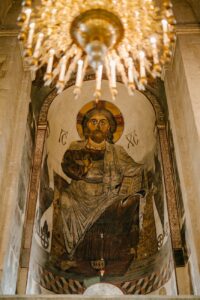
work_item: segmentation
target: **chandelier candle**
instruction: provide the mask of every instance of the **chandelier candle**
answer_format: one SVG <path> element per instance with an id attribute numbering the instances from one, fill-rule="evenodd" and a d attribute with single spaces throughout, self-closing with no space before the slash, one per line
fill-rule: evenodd
<path id="1" fill-rule="evenodd" d="M 170 59 L 172 45 L 175 40 L 174 28 L 175 20 L 173 16 L 172 6 L 170 0 L 163 0 L 160 6 L 156 6 L 156 0 L 87 0 L 83 1 L 77 0 L 43 0 L 34 8 L 29 0 L 23 0 L 21 15 L 18 18 L 18 23 L 21 28 L 19 39 L 23 44 L 25 59 L 34 71 L 46 65 L 46 72 L 44 76 L 44 85 L 56 85 L 59 94 L 63 91 L 72 74 L 76 74 L 75 95 L 79 96 L 85 74 L 93 69 L 96 79 L 94 95 L 97 100 L 101 97 L 102 76 L 107 77 L 113 100 L 117 94 L 117 80 L 122 81 L 126 86 L 131 95 L 135 89 L 144 90 L 149 78 L 159 76 L 163 65 Z"/>
<path id="2" fill-rule="evenodd" d="M 40 48 L 42 43 L 43 37 L 44 39 L 44 34 L 43 33 L 39 33 L 38 36 L 38 37 L 35 48 L 33 55 L 34 58 L 38 58 L 40 53 Z"/>
<path id="3" fill-rule="evenodd" d="M 78 66 L 76 80 L 76 84 L 74 84 L 78 87 L 81 87 L 82 82 L 82 78 L 83 64 L 83 60 L 78 60 Z"/>
<path id="4" fill-rule="evenodd" d="M 97 70 L 96 79 L 96 90 L 99 91 L 101 90 L 101 83 L 102 79 L 103 65 L 99 65 Z"/>
<path id="5" fill-rule="evenodd" d="M 35 29 L 35 23 L 31 23 L 29 27 L 29 31 L 27 43 L 27 48 L 32 48 L 33 37 Z"/>
<path id="6" fill-rule="evenodd" d="M 46 74 L 49 74 L 49 76 L 52 72 L 53 62 L 55 51 L 54 49 L 51 49 L 49 52 L 48 58 L 49 57 L 48 59 L 47 68 Z"/>

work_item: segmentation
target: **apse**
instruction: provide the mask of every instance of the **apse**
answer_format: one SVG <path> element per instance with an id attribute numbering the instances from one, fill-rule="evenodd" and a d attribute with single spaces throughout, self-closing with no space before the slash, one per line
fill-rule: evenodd
<path id="1" fill-rule="evenodd" d="M 159 294 L 176 295 L 176 290 L 174 267 L 167 207 L 163 165 L 155 108 L 145 94 L 137 91 L 131 97 L 122 83 L 117 83 L 118 93 L 115 101 L 111 100 L 109 89 L 106 82 L 102 81 L 102 96 L 100 100 L 96 101 L 93 96 L 93 80 L 84 82 L 79 100 L 74 99 L 73 92 L 74 86 L 69 87 L 53 99 L 48 111 L 46 135 L 44 145 L 39 187 L 37 195 L 37 204 L 31 254 L 28 288 L 27 292 L 34 294 L 87 294 L 86 290 L 95 288 L 102 284 L 110 286 L 124 294 Z"/>

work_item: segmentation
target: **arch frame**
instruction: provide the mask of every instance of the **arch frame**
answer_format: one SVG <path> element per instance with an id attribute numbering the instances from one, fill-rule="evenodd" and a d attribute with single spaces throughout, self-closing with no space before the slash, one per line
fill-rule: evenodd
<path id="1" fill-rule="evenodd" d="M 173 176 L 173 171 L 168 140 L 167 136 L 165 116 L 157 97 L 153 92 L 152 89 L 147 87 L 147 90 L 143 92 L 143 93 L 152 105 L 156 116 L 156 123 L 161 153 L 161 157 L 163 170 L 164 182 L 166 194 L 167 205 L 172 246 L 176 263 L 177 254 L 183 256 L 183 250 L 180 230 L 178 212 L 177 208 L 175 188 Z M 21 267 L 27 269 L 26 286 L 27 286 L 29 266 L 30 261 L 32 241 L 36 209 L 36 205 L 41 171 L 42 159 L 47 127 L 47 119 L 48 111 L 57 94 L 56 89 L 53 89 L 44 100 L 43 104 L 40 111 L 37 128 L 36 136 L 35 149 L 33 157 L 32 173 L 30 181 L 29 192 L 27 203 L 27 210 L 25 222 L 22 249 L 22 258 L 25 254 Z M 89 74 L 85 76 L 84 81 L 94 80 L 94 74 Z M 75 83 L 75 78 L 72 78 L 68 83 L 65 88 L 66 89 L 74 85 Z M 118 82 L 122 83 L 119 79 Z"/>

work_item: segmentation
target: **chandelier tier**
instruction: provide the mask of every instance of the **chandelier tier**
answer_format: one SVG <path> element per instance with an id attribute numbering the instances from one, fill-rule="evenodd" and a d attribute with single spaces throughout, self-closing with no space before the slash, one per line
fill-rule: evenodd
<path id="1" fill-rule="evenodd" d="M 171 57 L 171 44 L 175 41 L 174 26 L 175 22 L 170 1 L 164 0 L 159 8 L 155 4 L 155 0 L 59 0 L 41 0 L 41 4 L 32 10 L 30 0 L 24 0 L 22 10 L 17 23 L 22 27 L 18 39 L 24 43 L 24 57 L 34 71 L 42 67 L 46 68 L 44 79 L 45 85 L 56 85 L 58 93 L 62 92 L 72 75 L 76 75 L 76 80 L 74 93 L 78 97 L 87 70 L 92 67 L 96 75 L 96 87 L 94 95 L 97 100 L 101 95 L 101 88 L 103 73 L 107 77 L 113 100 L 117 94 L 117 78 L 120 78 L 127 87 L 131 95 L 135 89 L 144 90 L 150 76 L 154 78 L 160 75 L 162 66 Z"/>

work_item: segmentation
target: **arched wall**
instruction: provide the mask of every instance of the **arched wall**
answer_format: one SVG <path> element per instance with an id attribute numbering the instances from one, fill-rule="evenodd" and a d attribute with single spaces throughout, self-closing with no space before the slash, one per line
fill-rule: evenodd
<path id="1" fill-rule="evenodd" d="M 174 188 L 172 174 L 171 164 L 169 155 L 169 151 L 166 133 L 165 129 L 164 116 L 160 108 L 160 106 L 156 98 L 151 92 L 148 91 L 145 93 L 152 105 L 156 114 L 156 120 L 158 131 L 163 168 L 164 177 L 166 193 L 168 209 L 169 213 L 169 218 L 173 248 L 177 250 L 182 248 L 177 214 Z M 32 238 L 29 233 L 33 230 L 33 225 L 35 212 L 38 187 L 40 179 L 40 171 L 42 160 L 43 146 L 45 138 L 47 122 L 47 113 L 50 105 L 54 99 L 57 93 L 54 90 L 46 99 L 42 107 L 39 120 L 34 161 L 33 168 L 32 183 L 31 181 L 29 203 L 27 219 L 27 223 L 25 235 L 25 243 L 24 247 L 30 251 Z M 93 79 L 91 75 L 89 79 Z M 73 85 L 72 81 L 69 85 Z"/>

